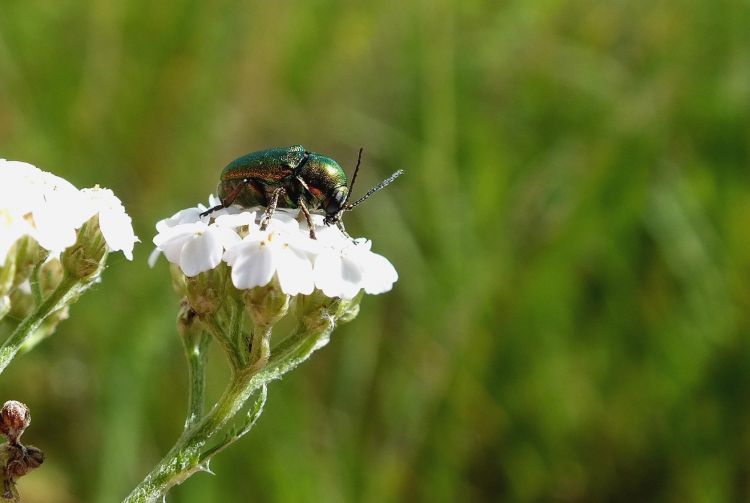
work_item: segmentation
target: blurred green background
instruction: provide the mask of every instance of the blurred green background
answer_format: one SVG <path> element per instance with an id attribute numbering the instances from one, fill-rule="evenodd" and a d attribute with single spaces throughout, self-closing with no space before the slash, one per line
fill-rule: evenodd
<path id="1" fill-rule="evenodd" d="M 165 261 L 152 270 L 145 265 L 156 221 L 208 197 L 224 164 L 249 151 L 297 143 L 334 157 L 351 173 L 359 146 L 366 148 L 358 194 L 400 167 L 407 175 L 346 218 L 351 234 L 367 236 L 399 269 L 400 279 L 391 293 L 365 299 L 359 319 L 336 330 L 331 344 L 281 382 L 272 384 L 267 410 L 252 433 L 213 462 L 214 476 L 199 474 L 171 493 L 170 502 L 610 501 L 747 501 L 750 497 L 750 252 L 750 5 L 742 1 L 417 1 L 201 2 L 0 0 L 0 156 L 34 163 L 83 187 L 100 183 L 120 195 L 142 240 L 132 264 L 114 254 L 101 284 L 83 297 L 52 339 L 16 360 L 0 380 L 0 400 L 15 398 L 32 406 L 33 422 L 24 439 L 47 451 L 46 465 L 20 482 L 24 502 L 116 502 L 123 498 L 177 438 L 185 415 L 185 363 L 174 327 L 177 305 Z M 217 393 L 225 377 L 218 353 L 211 383 Z"/>

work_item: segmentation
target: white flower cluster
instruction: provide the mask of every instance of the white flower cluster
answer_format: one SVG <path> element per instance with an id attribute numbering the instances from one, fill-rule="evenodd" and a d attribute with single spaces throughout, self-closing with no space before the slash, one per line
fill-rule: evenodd
<path id="1" fill-rule="evenodd" d="M 341 233 L 337 227 L 324 225 L 322 215 L 313 215 L 317 240 L 310 239 L 306 221 L 298 221 L 298 210 L 277 209 L 265 230 L 259 230 L 263 212 L 260 208 L 245 210 L 235 207 L 215 211 L 208 216 L 199 216 L 207 209 L 202 205 L 181 211 L 155 225 L 158 233 L 153 240 L 156 247 L 149 261 L 152 266 L 162 251 L 170 263 L 177 264 L 186 276 L 192 277 L 216 267 L 223 261 L 231 267 L 231 276 L 234 286 L 239 289 L 248 289 L 266 285 L 275 277 L 283 292 L 290 295 L 310 295 L 316 288 L 329 297 L 353 298 L 361 290 L 373 295 L 389 291 L 398 277 L 396 270 L 386 258 L 371 251 L 371 241 L 362 239 L 352 240 Z M 208 207 L 220 204 L 212 195 Z"/>
<path id="2" fill-rule="evenodd" d="M 138 240 L 133 231 L 132 224 L 120 201 L 110 190 L 97 187 L 79 190 L 65 179 L 39 169 L 26 162 L 0 160 L 0 265 L 4 262 L 10 248 L 20 238 L 27 235 L 32 237 L 53 256 L 59 255 L 63 250 L 76 242 L 77 230 L 87 221 L 98 213 L 100 230 L 110 251 L 122 251 L 130 261 L 134 244 Z"/>

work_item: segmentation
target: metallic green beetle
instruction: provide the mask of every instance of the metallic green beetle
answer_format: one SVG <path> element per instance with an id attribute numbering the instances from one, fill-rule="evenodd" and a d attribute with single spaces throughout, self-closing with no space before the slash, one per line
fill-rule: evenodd
<path id="1" fill-rule="evenodd" d="M 247 154 L 234 160 L 223 169 L 218 186 L 218 194 L 221 204 L 207 210 L 202 215 L 236 204 L 243 207 L 266 206 L 266 211 L 261 224 L 261 230 L 265 229 L 276 208 L 300 208 L 307 221 L 311 238 L 316 238 L 313 224 L 310 215 L 310 210 L 322 210 L 325 214 L 325 225 L 335 224 L 347 235 L 341 220 L 343 213 L 352 209 L 401 175 L 404 170 L 399 170 L 375 187 L 354 203 L 348 203 L 361 160 L 362 149 L 360 149 L 357 164 L 351 183 L 347 188 L 347 177 L 340 165 L 333 159 L 304 149 L 300 144 L 289 147 L 279 147 Z"/>

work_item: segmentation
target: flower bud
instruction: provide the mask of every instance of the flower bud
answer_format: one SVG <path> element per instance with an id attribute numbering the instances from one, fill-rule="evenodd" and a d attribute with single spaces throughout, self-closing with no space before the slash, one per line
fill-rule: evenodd
<path id="1" fill-rule="evenodd" d="M 335 320 L 335 314 L 338 310 L 342 300 L 338 298 L 327 297 L 324 293 L 319 290 L 315 290 L 311 295 L 305 296 L 297 296 L 295 304 L 295 315 L 300 323 L 305 326 L 307 331 L 319 331 L 326 325 Z"/>
<path id="2" fill-rule="evenodd" d="M 30 413 L 28 407 L 23 403 L 13 400 L 5 401 L 5 403 L 0 411 L 0 430 L 8 439 L 9 443 L 16 443 L 30 423 Z"/>
<path id="3" fill-rule="evenodd" d="M 222 305 L 225 299 L 227 282 L 227 267 L 219 267 L 209 271 L 203 272 L 193 277 L 185 277 L 185 293 L 190 306 L 195 313 L 202 316 L 216 312 Z"/>
<path id="4" fill-rule="evenodd" d="M 272 281 L 268 285 L 261 287 L 256 287 L 245 291 L 243 298 L 246 308 L 253 322 L 256 327 L 268 327 L 276 324 L 279 320 L 285 316 L 289 308 L 290 296 L 282 292 Z"/>
<path id="5" fill-rule="evenodd" d="M 342 299 L 339 303 L 338 308 L 335 313 L 334 316 L 337 322 L 344 323 L 350 322 L 358 315 L 360 308 L 360 302 L 364 295 L 364 291 L 361 290 L 353 299 Z"/>
<path id="6" fill-rule="evenodd" d="M 13 287 L 16 270 L 16 254 L 15 252 L 16 246 L 14 243 L 11 247 L 2 265 L 0 265 L 0 295 L 8 294 Z"/>
<path id="7" fill-rule="evenodd" d="M 40 286 L 43 296 L 45 296 L 53 291 L 61 282 L 64 276 L 64 271 L 62 265 L 58 259 L 52 259 L 45 262 L 41 267 L 39 273 L 39 280 Z"/>
<path id="8" fill-rule="evenodd" d="M 105 240 L 99 227 L 99 219 L 98 214 L 89 219 L 78 231 L 75 244 L 65 249 L 61 257 L 61 261 L 66 272 L 76 278 L 81 279 L 89 278 L 97 273 L 103 265 L 107 252 L 107 248 Z"/>
<path id="9" fill-rule="evenodd" d="M 10 301 L 10 310 L 8 314 L 12 319 L 25 319 L 33 310 L 35 306 L 33 295 L 23 287 L 13 289 L 9 295 Z"/>
<path id="10" fill-rule="evenodd" d="M 15 272 L 13 282 L 13 288 L 19 285 L 29 278 L 34 267 L 41 263 L 46 259 L 48 252 L 41 247 L 36 240 L 28 236 L 24 236 L 15 243 L 16 250 L 15 255 Z"/>

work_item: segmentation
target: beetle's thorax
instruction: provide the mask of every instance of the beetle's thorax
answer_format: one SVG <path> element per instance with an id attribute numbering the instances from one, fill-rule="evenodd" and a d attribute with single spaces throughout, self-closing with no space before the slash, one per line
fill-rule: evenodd
<path id="1" fill-rule="evenodd" d="M 321 206 L 339 187 L 347 185 L 346 175 L 336 161 L 312 152 L 306 162 L 302 165 L 298 171 L 299 177 L 306 183 L 307 191 L 312 197 L 309 202 L 317 208 Z"/>

